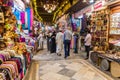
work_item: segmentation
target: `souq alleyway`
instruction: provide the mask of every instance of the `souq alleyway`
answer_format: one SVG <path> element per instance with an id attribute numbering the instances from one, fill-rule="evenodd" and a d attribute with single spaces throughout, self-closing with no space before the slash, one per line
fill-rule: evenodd
<path id="1" fill-rule="evenodd" d="M 40 51 L 33 57 L 33 61 L 31 65 L 30 69 L 27 73 L 26 78 L 25 76 L 25 80 L 117 80 L 119 79 L 114 79 L 101 71 L 93 66 L 88 60 L 85 60 L 82 58 L 84 55 L 86 53 L 80 52 L 77 54 L 72 53 L 72 52 L 71 50 L 71 55 L 68 59 L 64 59 L 63 52 L 61 52 L 62 54 L 62 56 L 59 56 L 55 53 L 50 54 L 46 49 L 42 51 Z M 82 57 L 80 56 L 82 55 Z"/>

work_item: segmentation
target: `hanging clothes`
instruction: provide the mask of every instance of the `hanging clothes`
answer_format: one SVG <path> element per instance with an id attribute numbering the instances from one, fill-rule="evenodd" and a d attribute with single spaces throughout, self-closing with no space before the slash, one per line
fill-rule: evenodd
<path id="1" fill-rule="evenodd" d="M 2 79 L 3 80 L 12 80 L 12 76 L 10 74 L 9 69 L 5 68 L 7 69 L 1 68 L 0 69 L 0 75 Z"/>
<path id="2" fill-rule="evenodd" d="M 6 64 L 9 65 L 7 64 L 13 65 L 15 72 L 16 77 L 17 77 L 19 73 L 18 72 L 18 67 L 16 62 L 12 61 L 6 61 L 2 64 Z"/>

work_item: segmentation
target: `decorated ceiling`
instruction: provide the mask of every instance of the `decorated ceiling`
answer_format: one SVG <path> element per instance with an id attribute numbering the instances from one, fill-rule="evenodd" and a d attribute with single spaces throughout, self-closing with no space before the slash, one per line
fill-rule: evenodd
<path id="1" fill-rule="evenodd" d="M 35 15 L 38 19 L 44 22 L 54 22 L 60 17 L 64 14 L 67 13 L 71 12 L 75 12 L 89 5 L 89 3 L 84 3 L 83 1 L 85 0 L 32 0 L 32 5 L 34 9 Z"/>

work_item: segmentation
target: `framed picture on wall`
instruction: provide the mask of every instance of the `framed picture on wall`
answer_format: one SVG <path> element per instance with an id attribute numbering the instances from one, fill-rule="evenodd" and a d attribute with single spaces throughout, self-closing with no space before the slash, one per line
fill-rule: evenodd
<path id="1" fill-rule="evenodd" d="M 0 23 L 4 23 L 4 15 L 1 11 L 0 14 Z"/>

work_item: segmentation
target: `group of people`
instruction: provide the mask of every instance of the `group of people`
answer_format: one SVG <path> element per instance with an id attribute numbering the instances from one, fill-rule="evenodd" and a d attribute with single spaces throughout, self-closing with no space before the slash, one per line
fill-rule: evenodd
<path id="1" fill-rule="evenodd" d="M 63 44 L 64 46 L 65 55 L 64 58 L 68 58 L 66 57 L 70 56 L 70 45 L 72 38 L 72 32 L 71 32 L 69 27 L 63 32 L 60 28 L 57 33 L 54 31 L 53 30 L 52 35 L 50 32 L 47 36 L 47 48 L 49 52 L 50 50 L 50 53 L 58 53 L 56 54 L 60 56 L 63 48 Z"/>
<path id="2" fill-rule="evenodd" d="M 51 52 L 49 53 L 57 53 L 58 56 L 61 56 L 61 53 L 64 47 L 64 58 L 68 58 L 66 57 L 70 56 L 71 41 L 73 36 L 74 36 L 74 44 L 76 44 L 74 47 L 74 53 L 78 53 L 79 48 L 78 50 L 79 35 L 75 32 L 74 31 L 74 35 L 70 29 L 70 26 L 69 28 L 68 26 L 64 32 L 62 29 L 59 29 L 56 33 L 55 29 L 53 32 L 49 32 L 46 36 L 47 42 L 47 50 Z M 88 29 L 87 34 L 84 40 L 85 50 L 87 54 L 86 58 L 84 59 L 88 59 L 89 55 L 90 48 L 91 44 L 92 37 L 89 30 Z M 43 41 L 44 43 L 42 32 L 41 35 L 40 33 L 38 37 L 39 41 L 39 48 L 42 49 L 43 49 L 43 44 L 44 46 Z"/>

